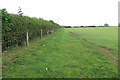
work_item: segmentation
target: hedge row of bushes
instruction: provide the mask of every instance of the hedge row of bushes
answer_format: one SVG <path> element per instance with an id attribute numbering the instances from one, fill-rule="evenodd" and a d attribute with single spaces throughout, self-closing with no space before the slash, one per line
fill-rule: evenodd
<path id="1" fill-rule="evenodd" d="M 33 18 L 27 16 L 23 16 L 18 14 L 10 14 L 5 10 L 7 9 L 4 9 L 0 10 L 2 13 L 2 48 L 3 50 L 12 46 L 21 45 L 23 45 L 26 41 L 26 32 L 30 33 L 29 34 L 29 38 L 30 40 L 35 38 L 36 37 L 40 37 L 41 35 L 41 28 L 43 32 L 43 36 L 46 35 L 48 30 L 50 31 L 52 30 L 56 30 L 61 28 L 61 26 L 56 23 L 54 23 L 51 19 L 50 21 L 44 20 L 41 18 L 37 18 L 33 17 Z"/>

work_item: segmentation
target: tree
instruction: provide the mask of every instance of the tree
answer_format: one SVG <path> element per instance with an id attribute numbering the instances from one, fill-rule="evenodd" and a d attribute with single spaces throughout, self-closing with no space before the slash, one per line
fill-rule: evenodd
<path id="1" fill-rule="evenodd" d="M 106 23 L 103 25 L 106 27 L 110 26 Z"/>
<path id="2" fill-rule="evenodd" d="M 23 16 L 22 8 L 19 7 L 18 10 L 18 15 Z"/>

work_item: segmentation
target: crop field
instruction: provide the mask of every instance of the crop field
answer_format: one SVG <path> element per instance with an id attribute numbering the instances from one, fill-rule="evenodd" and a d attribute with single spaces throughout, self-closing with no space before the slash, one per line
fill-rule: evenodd
<path id="1" fill-rule="evenodd" d="M 9 49 L 3 52 L 3 78 L 118 78 L 118 27 L 96 27 L 94 28 L 88 27 L 84 28 L 64 28 L 46 37 L 41 38 L 37 38 L 33 40 L 30 42 L 30 46 L 26 46 L 16 47 Z"/>

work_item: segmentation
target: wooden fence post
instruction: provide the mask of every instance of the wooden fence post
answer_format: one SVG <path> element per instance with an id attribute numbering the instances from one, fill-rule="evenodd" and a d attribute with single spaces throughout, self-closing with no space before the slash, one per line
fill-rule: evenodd
<path id="1" fill-rule="evenodd" d="M 28 32 L 27 30 L 26 37 L 26 43 L 28 47 L 29 45 L 29 37 Z"/>
<path id="2" fill-rule="evenodd" d="M 43 32 L 41 28 L 41 39 L 43 35 L 42 36 Z"/>
<path id="3" fill-rule="evenodd" d="M 47 32 L 47 37 L 49 34 L 49 29 Z"/>

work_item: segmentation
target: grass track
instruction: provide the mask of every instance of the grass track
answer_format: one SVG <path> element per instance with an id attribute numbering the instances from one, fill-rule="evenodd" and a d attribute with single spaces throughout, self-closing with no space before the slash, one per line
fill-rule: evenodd
<path id="1" fill-rule="evenodd" d="M 104 30 L 103 28 L 99 29 L 95 28 L 91 29 L 84 28 L 76 29 L 63 29 L 47 37 L 43 38 L 42 39 L 38 38 L 32 41 L 29 47 L 23 46 L 25 47 L 17 47 L 12 50 L 7 50 L 9 51 L 2 53 L 4 54 L 3 59 L 3 77 L 8 78 L 21 78 L 19 77 L 26 78 L 116 78 L 118 73 L 117 66 L 117 46 L 116 48 L 117 43 L 117 39 L 115 29 L 117 32 L 117 29 L 112 27 L 111 28 Z M 102 35 L 101 32 L 105 33 L 107 30 L 106 34 Z M 113 36 L 109 36 L 105 37 L 105 35 L 110 35 L 110 34 Z M 111 39 L 112 37 L 112 42 L 107 39 Z M 108 34 L 108 32 L 112 33 Z M 101 39 L 100 41 L 98 40 Z"/>

